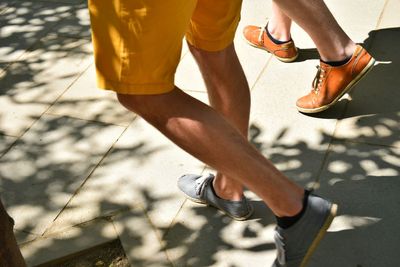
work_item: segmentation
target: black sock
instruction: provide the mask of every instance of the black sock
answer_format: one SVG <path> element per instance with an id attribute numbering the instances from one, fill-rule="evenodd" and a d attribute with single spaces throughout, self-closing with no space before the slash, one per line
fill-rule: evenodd
<path id="1" fill-rule="evenodd" d="M 276 39 L 272 36 L 268 30 L 268 23 L 265 27 L 265 28 L 267 35 L 273 43 L 278 44 L 278 45 L 281 44 L 287 43 L 291 41 L 291 39 L 290 39 L 286 41 L 281 41 Z"/>
<path id="2" fill-rule="evenodd" d="M 341 66 L 347 63 L 351 58 L 351 56 L 341 61 L 323 61 L 321 58 L 321 61 L 329 65 L 334 67 Z"/>
<path id="3" fill-rule="evenodd" d="M 278 217 L 276 216 L 278 226 L 284 229 L 286 229 L 295 224 L 303 215 L 306 209 L 308 202 L 308 196 L 310 193 L 310 191 L 306 190 L 304 191 L 303 206 L 303 207 L 301 211 L 297 214 L 293 216 L 289 217 Z"/>

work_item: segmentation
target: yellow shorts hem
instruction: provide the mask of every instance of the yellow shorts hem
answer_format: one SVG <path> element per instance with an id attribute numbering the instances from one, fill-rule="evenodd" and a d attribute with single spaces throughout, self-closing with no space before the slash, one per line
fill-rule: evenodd
<path id="1" fill-rule="evenodd" d="M 130 84 L 112 81 L 102 79 L 98 77 L 97 82 L 97 88 L 105 90 L 110 90 L 120 94 L 141 95 L 150 95 L 163 94 L 172 91 L 175 87 L 173 83 L 164 83 L 142 84 Z"/>

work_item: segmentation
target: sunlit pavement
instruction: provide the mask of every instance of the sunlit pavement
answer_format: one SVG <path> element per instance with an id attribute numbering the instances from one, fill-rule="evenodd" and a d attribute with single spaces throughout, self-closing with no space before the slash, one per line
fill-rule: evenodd
<path id="1" fill-rule="evenodd" d="M 16 221 L 16 235 L 29 267 L 45 263 L 119 238 L 132 266 L 270 266 L 275 256 L 272 234 L 274 223 L 273 215 L 253 193 L 246 192 L 256 210 L 254 216 L 245 222 L 236 222 L 209 208 L 186 201 L 176 186 L 177 178 L 185 173 L 208 173 L 212 170 L 175 146 L 141 119 L 122 108 L 111 93 L 96 89 L 88 14 L 84 0 L 44 0 L 38 1 L 10 0 L 0 4 L 0 193 L 8 210 Z M 252 98 L 250 139 L 255 146 L 289 177 L 302 185 L 316 188 L 316 192 L 339 203 L 339 214 L 311 261 L 310 266 L 400 267 L 400 258 L 398 254 L 400 210 L 400 52 L 400 0 L 328 0 L 327 4 L 345 30 L 354 40 L 367 48 L 379 63 L 355 88 L 352 92 L 331 109 L 315 116 L 307 116 L 296 112 L 295 100 L 310 90 L 318 62 L 318 54 L 310 38 L 295 24 L 292 35 L 301 53 L 297 62 L 287 64 L 280 62 L 264 51 L 247 46 L 240 35 L 246 24 L 265 24 L 271 12 L 270 1 L 244 0 L 241 23 L 236 36 L 235 45 L 250 85 Z M 177 85 L 196 98 L 207 103 L 205 87 L 195 62 L 185 46 L 176 76 Z"/>

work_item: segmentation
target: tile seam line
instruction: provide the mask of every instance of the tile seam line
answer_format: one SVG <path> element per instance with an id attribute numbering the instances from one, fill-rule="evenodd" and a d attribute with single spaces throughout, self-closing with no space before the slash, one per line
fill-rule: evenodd
<path id="1" fill-rule="evenodd" d="M 87 182 L 95 171 L 104 161 L 111 152 L 115 146 L 115 145 L 122 136 L 127 130 L 129 128 L 129 124 L 121 133 L 116 139 L 107 151 L 102 157 L 99 161 L 92 169 L 85 179 L 75 191 L 72 196 L 56 216 L 51 223 L 45 230 L 41 236 L 45 236 L 48 231 L 51 227 L 53 223 L 54 222 L 55 222 L 71 202 L 82 189 L 83 187 Z"/>
<path id="2" fill-rule="evenodd" d="M 88 122 L 99 123 L 110 126 L 124 127 L 123 128 L 127 127 L 136 119 L 137 115 L 134 115 L 134 117 L 127 125 L 121 124 L 117 124 L 103 121 L 99 120 L 93 120 L 89 119 L 81 118 L 74 116 L 61 114 L 49 112 L 46 112 L 45 115 L 48 115 L 58 117 L 64 117 L 73 119 L 80 120 Z M 14 137 L 12 136 L 11 136 L 9 137 Z"/>
<path id="3" fill-rule="evenodd" d="M 271 61 L 273 57 L 274 56 L 270 55 L 269 58 L 260 72 L 257 77 L 250 89 L 249 91 L 252 92 L 254 89 L 259 80 L 260 80 L 262 75 L 263 75 L 267 68 L 270 64 Z"/>
<path id="4" fill-rule="evenodd" d="M 375 29 L 379 29 L 378 28 L 382 21 L 383 17 L 384 14 L 388 5 L 389 1 L 390 0 L 386 0 L 383 6 L 382 11 L 381 11 L 379 16 L 378 19 L 377 23 L 375 27 Z"/>
<path id="5" fill-rule="evenodd" d="M 354 144 L 365 145 L 377 147 L 390 148 L 396 149 L 400 149 L 399 147 L 395 146 L 388 145 L 382 144 L 373 143 L 369 142 L 358 141 L 356 140 L 352 140 L 344 138 L 337 138 L 333 137 L 333 142 L 338 142 Z"/>
<path id="6" fill-rule="evenodd" d="M 26 246 L 30 244 L 35 243 L 42 240 L 50 239 L 60 237 L 61 234 L 67 231 L 73 230 L 75 228 L 89 228 L 89 226 L 84 226 L 87 224 L 95 224 L 100 222 L 109 223 L 113 224 L 112 223 L 107 216 L 102 216 L 104 217 L 98 217 L 67 227 L 60 230 L 61 231 L 51 232 L 50 234 L 46 235 L 33 234 L 28 232 L 25 232 L 32 235 L 36 235 L 34 239 L 24 242 L 17 244 L 21 247 Z M 108 240 L 104 243 L 109 242 Z"/>
<path id="7" fill-rule="evenodd" d="M 46 110 L 41 113 L 36 120 L 31 123 L 23 132 L 23 133 L 18 136 L 14 136 L 18 138 L 4 151 L 4 152 L 0 154 L 0 158 L 1 158 L 7 154 L 17 143 L 33 126 L 34 125 L 43 117 L 43 115 L 47 114 L 47 111 L 59 100 L 72 85 L 76 83 L 76 82 L 83 74 L 83 73 L 87 71 L 93 63 L 91 63 L 87 68 L 77 75 L 77 76 L 65 90 L 54 100 L 52 104 L 48 106 Z"/>
<path id="8" fill-rule="evenodd" d="M 350 144 L 365 145 L 374 147 L 389 148 L 398 149 L 398 147 L 394 146 L 385 145 L 372 143 L 366 142 L 356 141 L 345 139 L 336 138 L 332 136 L 331 135 L 331 140 L 325 153 L 323 161 L 320 168 L 319 168 L 317 177 L 314 182 L 315 183 L 320 183 L 321 179 L 321 175 L 324 168 L 327 162 L 327 158 L 331 152 L 331 148 L 335 145 L 332 143 L 336 142 L 340 142 L 346 144 Z M 315 189 L 317 188 L 312 188 Z"/>
<path id="9" fill-rule="evenodd" d="M 168 226 L 167 230 L 166 231 L 162 236 L 161 239 L 161 243 L 163 238 L 164 239 L 169 233 L 172 227 L 177 220 L 179 214 L 188 200 L 189 199 L 185 198 L 174 217 L 172 218 L 171 222 Z M 167 256 L 167 258 L 173 267 L 175 267 L 176 266 L 174 262 L 172 261 L 168 251 L 166 248 L 163 248 L 164 251 Z M 207 169 L 208 167 L 205 163 L 204 166 L 202 169 L 201 174 L 203 174 Z M 163 245 L 162 242 L 161 245 Z"/>
<path id="10" fill-rule="evenodd" d="M 138 204 L 137 206 L 141 211 L 146 218 L 147 221 L 152 229 L 152 230 L 156 236 L 157 239 L 162 249 L 162 251 L 166 257 L 168 261 L 168 262 L 172 267 L 176 267 L 175 266 L 170 259 L 169 255 L 168 255 L 163 247 L 162 242 L 162 240 L 158 234 L 158 230 L 153 224 L 147 213 L 143 204 Z M 110 218 L 110 222 L 111 222 L 113 226 L 118 238 L 122 245 L 123 251 L 124 249 L 125 254 L 127 254 L 123 245 L 121 241 L 120 233 L 119 232 L 115 225 L 115 223 L 116 223 L 114 218 Z"/>
<path id="11" fill-rule="evenodd" d="M 35 235 L 39 238 L 43 239 L 55 237 L 59 236 L 61 234 L 74 228 L 81 227 L 85 227 L 86 224 L 96 223 L 101 221 L 106 222 L 112 223 L 112 218 L 118 215 L 131 210 L 138 207 L 139 203 L 135 203 L 135 204 L 128 207 L 113 211 L 109 212 L 108 214 L 102 215 L 85 220 L 84 221 L 69 225 L 63 228 L 57 229 L 59 230 L 44 233 L 43 235 L 30 233 L 30 234 Z M 27 243 L 32 242 L 35 240 L 31 240 L 24 243 L 24 244 Z M 51 229 L 51 227 L 47 229 L 47 230 Z"/>
<path id="12" fill-rule="evenodd" d="M 143 213 L 145 216 L 153 231 L 156 236 L 163 253 L 168 261 L 168 264 L 169 262 L 170 266 L 174 266 L 174 265 L 171 260 L 168 253 L 166 251 L 163 245 L 163 237 L 159 235 L 162 233 L 159 234 L 160 231 L 159 230 L 156 226 L 152 221 L 149 215 L 144 207 L 143 208 Z"/>
<path id="13" fill-rule="evenodd" d="M 95 63 L 91 62 L 84 70 L 80 72 L 77 76 L 67 87 L 53 102 L 42 114 L 41 116 L 42 116 L 48 112 L 62 96 L 82 77 L 82 75 Z"/>
<path id="14" fill-rule="evenodd" d="M 163 235 L 162 238 L 166 237 L 168 234 L 171 228 L 176 221 L 180 212 L 182 209 L 187 200 L 187 198 L 185 198 L 174 217 L 172 219 L 166 231 Z M 210 167 L 205 164 L 204 165 L 202 169 L 201 174 L 202 175 L 203 175 L 205 171 Z"/>
<path id="15" fill-rule="evenodd" d="M 326 163 L 327 158 L 329 154 L 334 141 L 338 140 L 342 140 L 343 142 L 343 139 L 339 139 L 335 137 L 336 133 L 337 133 L 338 127 L 340 124 L 340 120 L 343 119 L 343 118 L 347 111 L 350 103 L 346 103 L 345 107 L 342 112 L 342 113 L 336 121 L 334 130 L 330 138 L 330 141 L 322 163 L 317 175 L 315 182 L 319 183 L 321 179 L 321 175 L 323 170 Z M 376 30 L 380 24 L 384 13 L 388 4 L 389 0 L 386 0 L 384 4 L 381 12 L 376 25 L 375 28 Z M 368 48 L 372 47 L 374 40 L 373 38 Z M 363 142 L 359 142 L 360 144 Z M 348 140 L 347 140 L 345 141 L 350 141 Z"/>
<path id="16" fill-rule="evenodd" d="M 328 157 L 331 152 L 331 147 L 333 146 L 332 141 L 333 143 L 333 137 L 330 137 L 330 141 L 327 148 L 325 152 L 320 166 L 317 172 L 317 174 L 314 181 L 314 186 L 313 184 L 312 190 L 318 189 L 314 187 L 316 186 L 315 185 L 320 183 L 321 179 L 321 176 L 327 162 Z"/>
<path id="17" fill-rule="evenodd" d="M 52 232 L 49 234 L 38 236 L 38 239 L 45 239 L 56 238 L 66 232 L 74 229 L 75 228 L 89 228 L 93 225 L 90 224 L 95 224 L 103 222 L 104 223 L 112 223 L 112 222 L 110 218 L 111 217 L 115 215 L 104 215 L 106 216 L 101 216 L 97 217 L 72 225 L 69 226 L 61 229 L 57 231 Z M 121 211 L 125 212 L 131 209 L 127 208 L 123 210 Z M 33 240 L 25 243 L 25 244 L 29 242 L 34 242 L 34 240 Z"/>
<path id="18" fill-rule="evenodd" d="M 329 144 L 323 158 L 323 160 L 319 169 L 318 170 L 317 175 L 315 181 L 315 183 L 320 183 L 321 179 L 321 175 L 323 171 L 326 164 L 327 159 L 329 155 L 334 142 L 336 133 L 337 133 L 338 127 L 340 125 L 340 121 L 343 119 L 348 109 L 349 103 L 350 102 L 346 103 L 340 115 L 336 120 L 334 129 L 331 135 L 330 134 L 330 139 Z"/>

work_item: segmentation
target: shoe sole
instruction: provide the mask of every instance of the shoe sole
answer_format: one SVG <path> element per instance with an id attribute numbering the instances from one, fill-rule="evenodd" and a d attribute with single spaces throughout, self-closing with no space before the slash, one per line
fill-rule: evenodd
<path id="1" fill-rule="evenodd" d="M 332 102 L 326 105 L 317 108 L 309 109 L 303 108 L 296 106 L 298 110 L 299 111 L 303 113 L 309 113 L 309 114 L 321 112 L 329 108 L 338 102 L 342 96 L 350 91 L 367 73 L 372 70 L 373 67 L 375 63 L 375 59 L 371 58 L 370 62 L 367 65 L 360 73 L 356 78 L 352 80 L 342 92 L 342 93 L 335 98 Z"/>
<path id="2" fill-rule="evenodd" d="M 336 204 L 332 204 L 329 215 L 325 221 L 324 225 L 322 227 L 316 237 L 313 241 L 308 250 L 300 265 L 300 267 L 305 267 L 315 250 L 322 239 L 325 235 L 328 229 L 337 213 L 337 206 Z"/>
<path id="3" fill-rule="evenodd" d="M 251 205 L 247 206 L 249 207 L 249 213 L 244 216 L 240 217 L 236 217 L 213 205 L 204 201 L 197 199 L 193 198 L 189 196 L 184 193 L 186 198 L 189 200 L 198 204 L 202 204 L 208 206 L 210 206 L 217 209 L 218 211 L 231 218 L 238 221 L 243 221 L 248 219 L 253 214 L 254 210 L 254 209 Z"/>
<path id="4" fill-rule="evenodd" d="M 266 51 L 282 62 L 286 63 L 290 63 L 295 61 L 298 57 L 299 55 L 298 50 L 296 47 L 297 55 L 291 58 L 285 58 L 279 57 L 272 53 L 264 47 L 256 45 L 247 40 L 243 35 L 242 37 L 247 43 L 253 47 Z"/>

